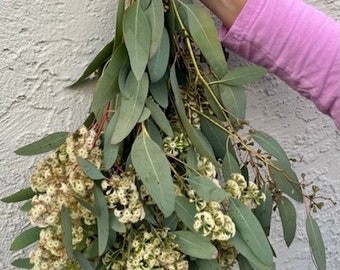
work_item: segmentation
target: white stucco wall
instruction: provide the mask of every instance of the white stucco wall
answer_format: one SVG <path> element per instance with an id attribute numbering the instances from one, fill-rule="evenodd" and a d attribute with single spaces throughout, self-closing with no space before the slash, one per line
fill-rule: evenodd
<path id="1" fill-rule="evenodd" d="M 72 131 L 83 121 L 88 110 L 93 84 L 78 90 L 70 90 L 65 88 L 79 76 L 82 71 L 102 46 L 111 39 L 114 23 L 115 1 L 103 0 L 46 1 L 40 0 L 29 1 L 21 0 L 0 0 L 0 162 L 0 198 L 28 185 L 27 179 L 30 170 L 38 158 L 16 156 L 12 151 L 53 131 Z M 299 173 L 306 173 L 306 179 L 311 180 L 321 187 L 325 196 L 332 196 L 335 201 L 340 202 L 340 137 L 331 120 L 317 112 L 313 104 L 307 101 L 292 91 L 284 84 L 275 78 L 268 77 L 248 90 L 248 117 L 254 126 L 271 134 L 280 141 L 291 157 L 298 159 L 295 167 Z M 300 206 L 299 217 L 298 236 L 290 249 L 286 249 L 280 237 L 273 237 L 274 246 L 278 254 L 277 269 L 313 269 L 304 228 L 305 213 Z M 28 225 L 24 215 L 18 213 L 18 206 L 0 203 L 0 269 L 12 269 L 9 262 L 22 254 L 9 252 L 9 246 L 16 233 L 23 227 Z M 327 202 L 324 210 L 315 216 L 320 224 L 327 250 L 328 269 L 340 269 L 340 205 L 334 206 Z M 313 0 L 312 3 L 338 20 L 340 16 L 340 2 L 336 0 Z M 230 61 L 237 63 L 241 60 L 233 56 Z M 281 227 L 276 225 L 276 230 L 281 234 Z"/>

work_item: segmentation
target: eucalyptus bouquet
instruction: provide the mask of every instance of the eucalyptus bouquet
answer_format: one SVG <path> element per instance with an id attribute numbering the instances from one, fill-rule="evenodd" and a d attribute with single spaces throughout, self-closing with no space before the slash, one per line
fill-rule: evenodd
<path id="1" fill-rule="evenodd" d="M 46 269 L 230 269 L 237 263 L 241 269 L 275 269 L 274 252 L 269 241 L 272 212 L 278 208 L 282 223 L 285 243 L 289 246 L 296 235 L 296 212 L 292 200 L 307 205 L 306 228 L 315 264 L 320 269 L 325 269 L 325 250 L 318 226 L 310 213 L 323 206 L 316 197 L 317 187 L 313 187 L 312 194 L 306 195 L 305 185 L 291 168 L 291 161 L 275 139 L 262 131 L 254 130 L 245 119 L 246 98 L 243 86 L 263 76 L 267 72 L 262 68 L 251 66 L 228 70 L 226 56 L 221 46 L 213 20 L 207 11 L 187 0 L 129 0 L 119 0 L 116 17 L 115 38 L 101 50 L 74 86 L 87 79 L 98 78 L 89 115 L 83 125 L 73 133 L 58 132 L 17 150 L 18 155 L 33 155 L 51 151 L 51 155 L 37 164 L 30 178 L 31 186 L 1 200 L 5 202 L 27 201 L 22 206 L 33 226 L 18 235 L 11 246 L 11 250 L 19 250 L 37 242 L 31 249 L 28 257 L 15 260 L 12 265 L 23 268 Z"/>

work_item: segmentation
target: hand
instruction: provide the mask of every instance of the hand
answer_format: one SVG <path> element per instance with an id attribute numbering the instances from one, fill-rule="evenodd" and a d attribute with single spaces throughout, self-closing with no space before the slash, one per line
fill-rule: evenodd
<path id="1" fill-rule="evenodd" d="M 207 6 L 227 27 L 231 27 L 237 17 L 240 13 L 247 1 L 248 0 L 200 0 L 203 4 Z"/>

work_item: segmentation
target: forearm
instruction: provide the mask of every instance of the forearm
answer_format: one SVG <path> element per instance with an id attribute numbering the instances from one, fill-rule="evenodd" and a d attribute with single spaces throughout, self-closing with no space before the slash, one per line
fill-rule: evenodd
<path id="1" fill-rule="evenodd" d="M 247 1 L 248 0 L 201 0 L 201 2 L 211 10 L 227 27 L 231 27 Z"/>

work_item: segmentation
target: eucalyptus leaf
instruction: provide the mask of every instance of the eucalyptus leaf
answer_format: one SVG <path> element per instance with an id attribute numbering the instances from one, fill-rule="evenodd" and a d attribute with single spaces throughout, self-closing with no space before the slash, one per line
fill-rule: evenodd
<path id="1" fill-rule="evenodd" d="M 91 107 L 91 111 L 98 117 L 108 103 L 113 100 L 116 95 L 119 91 L 118 83 L 118 79 L 119 73 L 121 69 L 125 64 L 128 59 L 128 56 L 126 48 L 123 43 L 117 47 L 113 53 L 111 58 L 107 66 L 104 70 L 102 76 L 99 78 L 97 86 L 94 93 Z"/>
<path id="2" fill-rule="evenodd" d="M 175 67 L 173 64 L 170 71 L 170 77 L 172 89 L 174 96 L 174 101 L 176 109 L 181 121 L 182 125 L 191 141 L 196 147 L 199 153 L 203 156 L 207 157 L 215 166 L 220 167 L 220 164 L 216 160 L 212 148 L 208 142 L 206 138 L 205 139 L 202 133 L 201 133 L 191 125 L 185 114 L 185 108 L 181 97 L 177 79 L 176 74 Z"/>
<path id="3" fill-rule="evenodd" d="M 194 231 L 193 226 L 195 220 L 194 218 L 196 213 L 195 204 L 191 203 L 190 203 L 189 199 L 183 196 L 176 196 L 175 205 L 175 212 L 184 225 L 191 230 Z"/>
<path id="4" fill-rule="evenodd" d="M 90 262 L 86 259 L 84 255 L 78 251 L 75 251 L 74 254 L 74 256 L 81 267 L 82 269 L 87 270 L 92 270 L 93 268 L 93 267 Z"/>
<path id="5" fill-rule="evenodd" d="M 164 27 L 160 46 L 153 56 L 149 61 L 148 64 L 148 70 L 151 82 L 156 82 L 160 80 L 164 75 L 167 69 L 169 59 L 170 47 L 169 40 L 169 36 L 167 31 L 165 27 Z M 153 2 L 156 0 L 152 1 Z"/>
<path id="6" fill-rule="evenodd" d="M 217 258 L 218 251 L 214 245 L 210 243 L 209 239 L 205 238 L 200 234 L 195 232 L 189 231 L 177 231 L 173 232 L 176 236 L 174 242 L 178 244 L 178 249 L 185 254 L 195 258 L 206 259 L 213 259 Z"/>
<path id="7" fill-rule="evenodd" d="M 65 143 L 66 138 L 69 133 L 67 132 L 55 132 L 57 133 L 50 134 L 43 138 L 37 141 L 20 148 L 15 151 L 16 155 L 21 155 L 28 156 L 40 154 L 53 150 Z"/>
<path id="8" fill-rule="evenodd" d="M 177 213 L 174 213 L 168 217 L 164 219 L 162 224 L 165 228 L 166 227 L 170 229 L 170 231 L 175 231 L 178 226 L 179 220 L 177 215 L 175 214 Z"/>
<path id="9" fill-rule="evenodd" d="M 204 9 L 195 4 L 186 4 L 180 0 L 183 9 L 184 7 L 184 12 L 180 12 L 185 14 L 184 22 L 187 22 L 187 27 L 189 30 L 190 34 L 195 42 L 196 43 L 215 74 L 220 78 L 226 74 L 227 74 L 227 63 L 226 63 L 221 44 L 219 40 L 218 35 L 215 24 L 210 14 Z"/>
<path id="10" fill-rule="evenodd" d="M 162 76 L 164 77 L 162 78 L 158 81 L 150 84 L 150 90 L 151 94 L 156 102 L 162 107 L 165 109 L 168 107 L 169 102 L 168 98 L 168 94 L 167 81 L 166 76 Z"/>
<path id="11" fill-rule="evenodd" d="M 63 243 L 65 247 L 67 255 L 69 258 L 73 258 L 74 256 L 72 241 L 72 220 L 69 211 L 66 207 L 63 207 L 61 211 L 61 221 L 62 237 Z"/>
<path id="12" fill-rule="evenodd" d="M 206 177 L 202 176 L 194 176 L 185 180 L 190 184 L 191 188 L 195 190 L 196 193 L 206 201 L 221 201 L 225 200 L 229 198 L 229 194 L 225 192 L 222 188 L 218 186 L 210 179 Z"/>
<path id="13" fill-rule="evenodd" d="M 119 73 L 118 79 L 118 83 L 120 91 L 120 92 L 124 97 L 128 99 L 132 97 L 133 93 L 136 90 L 132 87 L 136 86 L 134 84 L 135 78 L 128 78 L 135 75 L 133 73 L 131 70 L 130 64 L 127 62 L 121 69 Z M 132 85 L 131 83 L 132 81 Z"/>
<path id="14" fill-rule="evenodd" d="M 146 105 L 151 112 L 151 115 L 156 124 L 161 128 L 163 132 L 167 134 L 167 136 L 172 137 L 174 136 L 174 134 L 171 126 L 168 119 L 166 117 L 164 113 L 158 105 L 150 98 L 148 98 L 146 102 Z"/>
<path id="15" fill-rule="evenodd" d="M 122 97 L 121 98 L 120 106 L 117 109 L 117 119 L 110 142 L 112 144 L 117 144 L 126 138 L 135 126 L 137 123 L 143 111 L 146 99 L 148 93 L 148 89 L 149 83 L 147 75 L 145 73 L 138 82 L 134 76 L 129 77 L 131 80 L 130 84 L 134 89 L 133 96 L 129 99 Z"/>
<path id="16" fill-rule="evenodd" d="M 39 240 L 39 236 L 40 234 L 41 228 L 37 227 L 33 227 L 20 233 L 14 240 L 11 245 L 10 250 L 16 251 L 24 248 Z"/>
<path id="17" fill-rule="evenodd" d="M 1 198 L 1 201 L 7 203 L 11 203 L 18 202 L 30 199 L 35 195 L 36 195 L 36 192 L 33 191 L 31 187 L 29 187 L 21 190 L 15 193 L 3 198 Z"/>
<path id="18" fill-rule="evenodd" d="M 11 262 L 11 266 L 12 265 L 19 268 L 26 269 L 32 269 L 34 265 L 30 263 L 30 259 L 28 258 L 19 258 Z"/>
<path id="19" fill-rule="evenodd" d="M 228 71 L 222 79 L 215 83 L 220 83 L 231 86 L 241 86 L 255 81 L 259 79 L 264 76 L 267 72 L 265 68 L 257 66 L 246 66 L 244 67 L 240 67 L 234 70 L 230 71 Z"/>
<path id="20" fill-rule="evenodd" d="M 119 0 L 118 5 L 116 16 L 115 30 L 115 34 L 114 49 L 118 48 L 118 47 L 123 41 L 123 19 L 125 8 L 125 0 Z"/>
<path id="21" fill-rule="evenodd" d="M 21 211 L 27 212 L 31 210 L 32 208 L 32 206 L 31 201 L 26 201 L 20 208 Z"/>
<path id="22" fill-rule="evenodd" d="M 126 231 L 126 225 L 120 222 L 119 222 L 118 218 L 114 215 L 113 211 L 111 211 L 109 212 L 110 220 L 110 228 L 115 231 L 119 233 L 125 233 Z"/>
<path id="23" fill-rule="evenodd" d="M 270 161 L 272 162 L 273 166 L 269 166 L 269 171 L 271 179 L 276 183 L 283 192 L 298 202 L 303 202 L 303 195 L 301 187 L 298 179 L 295 173 L 287 163 L 275 160 Z"/>
<path id="24" fill-rule="evenodd" d="M 143 131 L 133 143 L 131 151 L 131 159 L 137 173 L 137 174 L 141 179 L 146 188 L 157 205 L 166 218 L 171 215 L 175 208 L 175 196 L 169 162 L 166 158 L 164 153 L 160 147 L 149 137 Z"/>
<path id="25" fill-rule="evenodd" d="M 139 4 L 139 1 L 135 1 L 132 5 L 128 7 L 124 14 L 123 21 L 123 34 L 125 43 L 128 53 L 132 70 L 138 82 L 141 79 L 145 71 L 148 61 L 150 52 L 151 40 L 151 27 L 149 22 L 147 18 Z"/>
<path id="26" fill-rule="evenodd" d="M 99 214 L 96 208 L 89 202 L 82 198 L 78 196 L 75 196 L 75 199 L 83 206 L 90 211 L 93 215 L 97 217 Z"/>
<path id="27" fill-rule="evenodd" d="M 230 202 L 230 209 L 229 214 L 236 226 L 236 228 L 242 238 L 246 243 L 257 258 L 265 265 L 270 266 L 273 264 L 273 253 L 266 236 L 259 222 L 251 210 L 236 199 L 231 198 L 229 202 Z M 244 253 L 243 256 L 247 257 Z"/>
<path id="28" fill-rule="evenodd" d="M 150 24 L 151 28 L 151 34 L 150 55 L 150 59 L 154 56 L 158 49 L 164 45 L 163 43 L 161 44 L 162 35 L 162 31 L 164 23 L 164 14 L 163 1 L 161 0 L 152 0 L 150 4 L 146 10 L 145 9 L 145 14 Z"/>
<path id="29" fill-rule="evenodd" d="M 151 111 L 146 107 L 144 107 L 142 112 L 137 122 L 140 123 L 141 123 L 147 120 L 147 118 L 148 120 L 151 114 Z"/>
<path id="30" fill-rule="evenodd" d="M 225 156 L 226 150 L 226 143 L 228 135 L 225 131 L 222 130 L 213 123 L 208 120 L 204 117 L 203 116 L 200 120 L 200 126 L 203 133 L 211 145 L 214 151 L 216 156 L 221 159 Z M 212 117 L 211 117 L 214 121 L 222 125 L 219 121 L 219 120 Z"/>
<path id="31" fill-rule="evenodd" d="M 241 171 L 238 163 L 233 156 L 229 151 L 226 151 L 225 155 L 223 159 L 222 170 L 223 177 L 226 182 L 229 178 L 230 179 L 231 174 L 236 173 L 241 173 Z"/>
<path id="32" fill-rule="evenodd" d="M 160 134 L 160 132 L 158 128 L 154 123 L 152 120 L 148 119 L 146 122 L 146 126 L 149 134 L 152 140 L 161 148 L 163 148 L 163 140 Z"/>
<path id="33" fill-rule="evenodd" d="M 242 87 L 233 87 L 225 85 L 220 85 L 219 89 L 220 91 L 220 95 L 222 103 L 226 109 L 233 124 L 237 124 L 239 120 L 241 120 L 245 119 L 246 107 L 246 98 L 245 89 Z"/>
<path id="34" fill-rule="evenodd" d="M 251 135 L 255 142 L 256 142 L 266 151 L 271 155 L 278 159 L 279 160 L 283 163 L 287 164 L 289 167 L 290 163 L 290 162 L 288 157 L 285 152 L 276 140 L 272 137 L 264 132 L 260 131 L 254 131 Z"/>
<path id="35" fill-rule="evenodd" d="M 273 268 L 274 262 L 273 262 L 269 265 L 266 264 L 262 262 L 250 247 L 249 245 L 239 232 L 236 232 L 235 236 L 234 237 L 230 239 L 231 243 L 234 245 L 238 252 L 244 256 L 248 261 L 254 270 L 272 270 Z"/>
<path id="36" fill-rule="evenodd" d="M 240 270 L 253 270 L 253 268 L 249 263 L 247 258 L 240 254 L 237 257 L 237 259 Z"/>
<path id="37" fill-rule="evenodd" d="M 94 165 L 88 161 L 82 158 L 78 157 L 77 160 L 77 161 L 79 164 L 84 173 L 90 178 L 94 180 L 99 180 L 104 179 L 106 178 L 98 168 Z"/>
<path id="38" fill-rule="evenodd" d="M 104 47 L 95 57 L 90 63 L 85 70 L 78 80 L 69 87 L 72 87 L 77 86 L 79 83 L 83 81 L 87 78 L 93 73 L 102 65 L 109 59 L 113 51 L 113 45 L 114 41 L 112 39 L 112 41 L 105 45 Z"/>
<path id="39" fill-rule="evenodd" d="M 290 202 L 290 200 L 283 196 L 278 198 L 277 203 L 283 229 L 284 239 L 287 246 L 289 247 L 294 239 L 296 231 L 296 221 L 297 217 L 296 212 L 294 205 Z"/>
<path id="40" fill-rule="evenodd" d="M 266 199 L 261 201 L 260 205 L 259 205 L 254 209 L 254 213 L 257 218 L 259 221 L 267 237 L 270 233 L 271 220 L 273 208 L 273 201 L 271 191 L 267 188 L 269 187 L 264 187 L 259 191 L 264 193 L 266 197 Z"/>
<path id="41" fill-rule="evenodd" d="M 97 217 L 97 221 L 98 243 L 98 253 L 100 257 L 105 251 L 107 246 L 109 235 L 109 212 L 107 206 L 106 200 L 101 189 L 101 188 L 96 185 L 94 185 L 94 194 L 95 206 L 96 210 L 99 214 Z"/>
<path id="42" fill-rule="evenodd" d="M 306 221 L 306 229 L 309 242 L 309 245 L 311 249 L 314 260 L 316 265 L 319 270 L 323 270 L 326 269 L 326 258 L 324 242 L 318 225 L 311 215 L 308 215 Z"/>
<path id="43" fill-rule="evenodd" d="M 220 265 L 217 261 L 218 260 L 208 260 L 198 259 L 194 261 L 196 265 L 198 270 L 220 270 L 222 269 Z"/>

